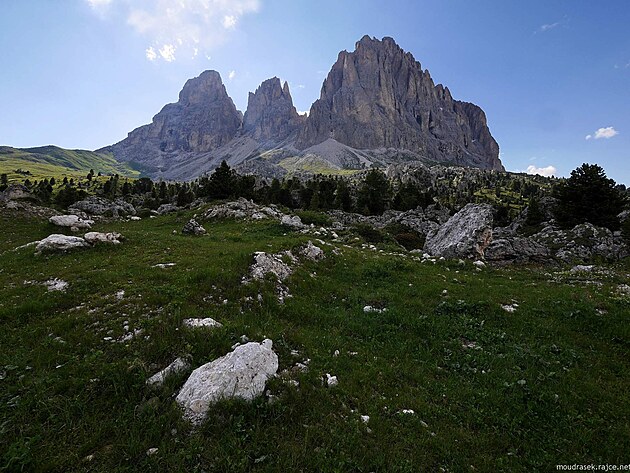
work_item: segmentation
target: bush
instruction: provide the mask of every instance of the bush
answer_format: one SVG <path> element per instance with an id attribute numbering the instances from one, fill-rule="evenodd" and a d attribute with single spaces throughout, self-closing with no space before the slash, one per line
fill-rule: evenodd
<path id="1" fill-rule="evenodd" d="M 394 235 L 395 240 L 402 246 L 409 251 L 416 249 L 423 249 L 426 237 L 417 233 L 413 232 L 414 233 L 401 233 Z"/>
<path id="2" fill-rule="evenodd" d="M 302 222 L 307 225 L 313 224 L 313 225 L 321 227 L 322 226 L 330 226 L 332 223 L 332 219 L 327 215 L 323 213 L 315 211 L 309 210 L 297 211 L 295 215 L 299 216 Z"/>
<path id="3" fill-rule="evenodd" d="M 360 236 L 367 242 L 372 243 L 379 243 L 383 241 L 384 237 L 383 233 L 379 230 L 366 223 L 361 223 L 352 227 L 352 230 Z"/>

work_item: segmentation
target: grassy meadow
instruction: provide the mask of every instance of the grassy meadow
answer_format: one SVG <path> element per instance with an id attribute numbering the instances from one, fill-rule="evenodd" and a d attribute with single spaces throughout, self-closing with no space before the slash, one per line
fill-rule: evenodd
<path id="1" fill-rule="evenodd" d="M 554 471 L 557 463 L 628 463 L 630 458 L 630 297 L 617 293 L 618 285 L 628 283 L 628 263 L 593 274 L 572 273 L 563 268 L 476 269 L 470 262 L 424 262 L 387 241 L 374 251 L 350 234 L 339 232 L 347 245 L 327 239 L 326 246 L 316 241 L 317 236 L 294 233 L 275 222 L 202 222 L 209 234 L 197 238 L 179 233 L 192 210 L 151 219 L 96 224 L 96 231 L 118 231 L 127 238 L 121 246 L 102 246 L 70 253 L 35 256 L 33 247 L 12 251 L 18 246 L 60 231 L 46 222 L 24 218 L 5 209 L 1 212 L 0 271 L 0 471 L 49 472 L 281 472 Z M 229 352 L 243 334 L 255 341 L 272 338 L 282 371 L 308 359 L 308 371 L 293 374 L 298 386 L 276 377 L 266 384 L 275 402 L 264 396 L 251 403 L 224 401 L 212 408 L 205 423 L 195 430 L 182 419 L 174 397 L 190 372 L 170 378 L 162 388 L 146 387 L 146 379 L 181 355 L 197 367 Z M 242 284 L 255 251 L 277 251 L 298 247 L 310 239 L 327 252 L 324 261 L 299 264 L 286 283 L 292 295 L 282 306 L 276 299 L 273 282 Z M 180 322 L 187 317 L 212 317 L 224 325 L 218 329 L 185 329 Z M 40 283 L 59 277 L 70 284 L 65 292 L 50 292 Z M 327 372 L 338 377 L 339 385 L 328 389 L 321 382 Z M 388 310 L 364 313 L 365 305 Z M 123 340 L 124 335 L 142 329 L 134 338 Z M 159 263 L 176 263 L 161 269 Z"/>

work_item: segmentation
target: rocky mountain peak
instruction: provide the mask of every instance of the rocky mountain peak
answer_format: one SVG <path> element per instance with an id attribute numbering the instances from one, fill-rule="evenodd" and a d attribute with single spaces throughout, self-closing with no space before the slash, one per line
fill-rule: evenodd
<path id="1" fill-rule="evenodd" d="M 294 106 L 287 81 L 282 87 L 280 78 L 274 77 L 263 82 L 254 93 L 249 93 L 247 110 L 244 116 L 243 125 L 243 132 L 251 135 L 254 139 L 266 141 L 266 140 L 281 141 L 288 137 L 297 130 L 304 120 L 297 112 Z"/>
<path id="2" fill-rule="evenodd" d="M 191 105 L 215 102 L 218 100 L 230 99 L 223 84 L 219 72 L 212 70 L 206 70 L 197 77 L 189 80 L 185 84 L 179 95 L 179 103 L 185 105 Z"/>
<path id="3" fill-rule="evenodd" d="M 345 145 L 359 149 L 373 149 L 392 148 L 409 150 L 426 159 L 451 164 L 461 164 L 494 169 L 502 169 L 498 156 L 498 146 L 490 134 L 482 111 L 478 107 L 453 100 L 450 91 L 441 85 L 435 85 L 430 75 L 412 55 L 402 50 L 392 38 L 377 39 L 364 36 L 356 45 L 355 52 L 342 51 L 323 84 L 320 97 L 313 105 L 297 142 L 298 148 L 303 149 L 323 142 L 331 138 Z"/>
<path id="4" fill-rule="evenodd" d="M 183 153 L 200 153 L 212 151 L 226 144 L 235 137 L 241 125 L 242 116 L 227 93 L 218 71 L 205 71 L 198 77 L 188 80 L 179 95 L 179 101 L 165 106 L 158 114 L 153 117 L 152 123 L 133 130 L 125 140 L 111 146 L 111 151 L 121 160 L 139 163 L 149 169 L 160 169 L 168 166 L 168 156 Z"/>

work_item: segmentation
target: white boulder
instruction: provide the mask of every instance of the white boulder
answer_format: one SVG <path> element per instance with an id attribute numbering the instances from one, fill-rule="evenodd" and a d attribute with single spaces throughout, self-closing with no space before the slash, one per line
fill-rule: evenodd
<path id="1" fill-rule="evenodd" d="M 63 235 L 61 234 L 52 234 L 36 243 L 36 254 L 40 254 L 46 252 L 61 252 L 79 248 L 86 248 L 90 246 L 86 240 L 80 237 Z"/>
<path id="2" fill-rule="evenodd" d="M 57 215 L 49 218 L 49 222 L 54 225 L 61 227 L 68 228 L 85 229 L 90 229 L 94 222 L 93 220 L 82 219 L 76 215 Z"/>
<path id="3" fill-rule="evenodd" d="M 312 243 L 312 241 L 308 241 L 308 243 L 300 250 L 300 254 L 306 258 L 313 261 L 317 261 L 323 259 L 325 256 L 323 250 Z"/>
<path id="4" fill-rule="evenodd" d="M 176 397 L 176 402 L 184 409 L 184 416 L 194 424 L 198 424 L 203 421 L 210 406 L 220 400 L 236 398 L 247 400 L 252 400 L 264 392 L 266 381 L 271 377 L 275 375 L 278 369 L 278 358 L 272 349 L 272 340 L 266 339 L 261 343 L 251 342 L 237 347 L 231 352 L 224 356 L 204 365 L 194 370 Z"/>
<path id="5" fill-rule="evenodd" d="M 294 229 L 302 229 L 306 227 L 302 222 L 299 216 L 297 216 L 283 215 L 281 219 L 281 224 Z"/>
<path id="6" fill-rule="evenodd" d="M 91 244 L 104 243 L 112 244 L 116 245 L 121 244 L 122 235 L 116 232 L 103 233 L 99 232 L 89 232 L 84 235 L 84 240 Z"/>

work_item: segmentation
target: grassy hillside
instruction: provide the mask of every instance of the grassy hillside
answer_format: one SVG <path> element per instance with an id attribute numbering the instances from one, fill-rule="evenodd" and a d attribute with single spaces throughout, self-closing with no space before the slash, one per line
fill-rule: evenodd
<path id="1" fill-rule="evenodd" d="M 69 150 L 53 146 L 21 149 L 3 146 L 0 149 L 0 174 L 6 173 L 10 182 L 22 182 L 25 178 L 34 179 L 68 177 L 78 178 L 85 176 L 92 168 L 96 173 L 109 174 L 117 174 L 127 177 L 139 177 L 139 172 L 133 169 L 126 164 L 116 161 L 111 153 L 99 153 L 83 150 Z M 28 171 L 31 175 L 18 172 L 16 170 Z"/>
<path id="2" fill-rule="evenodd" d="M 330 240 L 325 261 L 302 264 L 286 282 L 293 297 L 279 306 L 272 283 L 241 285 L 254 251 L 278 251 L 295 247 L 310 239 L 271 222 L 212 222 L 209 234 L 198 238 L 175 234 L 193 213 L 184 212 L 154 219 L 98 224 L 96 230 L 119 231 L 128 238 L 120 247 L 99 247 L 67 254 L 34 257 L 32 248 L 10 251 L 17 246 L 59 231 L 45 222 L 27 220 L 10 213 L 0 214 L 3 233 L 0 246 L 0 467 L 7 471 L 121 472 L 380 471 L 555 471 L 556 463 L 627 463 L 630 449 L 630 324 L 630 297 L 618 294 L 618 285 L 628 282 L 628 267 L 612 268 L 601 274 L 577 275 L 561 270 L 476 268 L 451 262 L 422 263 L 412 258 L 366 248 L 347 234 L 348 247 Z M 267 386 L 277 401 L 223 402 L 213 407 L 203 427 L 193 431 L 182 419 L 173 399 L 188 374 L 174 377 L 161 389 L 147 388 L 144 380 L 179 356 L 188 356 L 195 368 L 228 352 L 243 334 L 255 341 L 272 338 L 282 370 L 309 358 L 309 371 L 294 374 L 298 387 L 274 378 Z M 182 318 L 210 316 L 224 325 L 215 331 L 183 329 Z M 58 277 L 70 283 L 66 293 L 48 292 L 40 283 Z M 338 376 L 339 386 L 328 389 L 321 383 L 325 372 Z M 144 331 L 130 341 L 116 342 L 126 333 L 123 326 Z M 365 305 L 387 308 L 385 313 L 364 313 Z M 501 305 L 518 303 L 515 312 L 507 312 Z M 164 269 L 154 267 L 157 263 L 176 263 Z"/>

